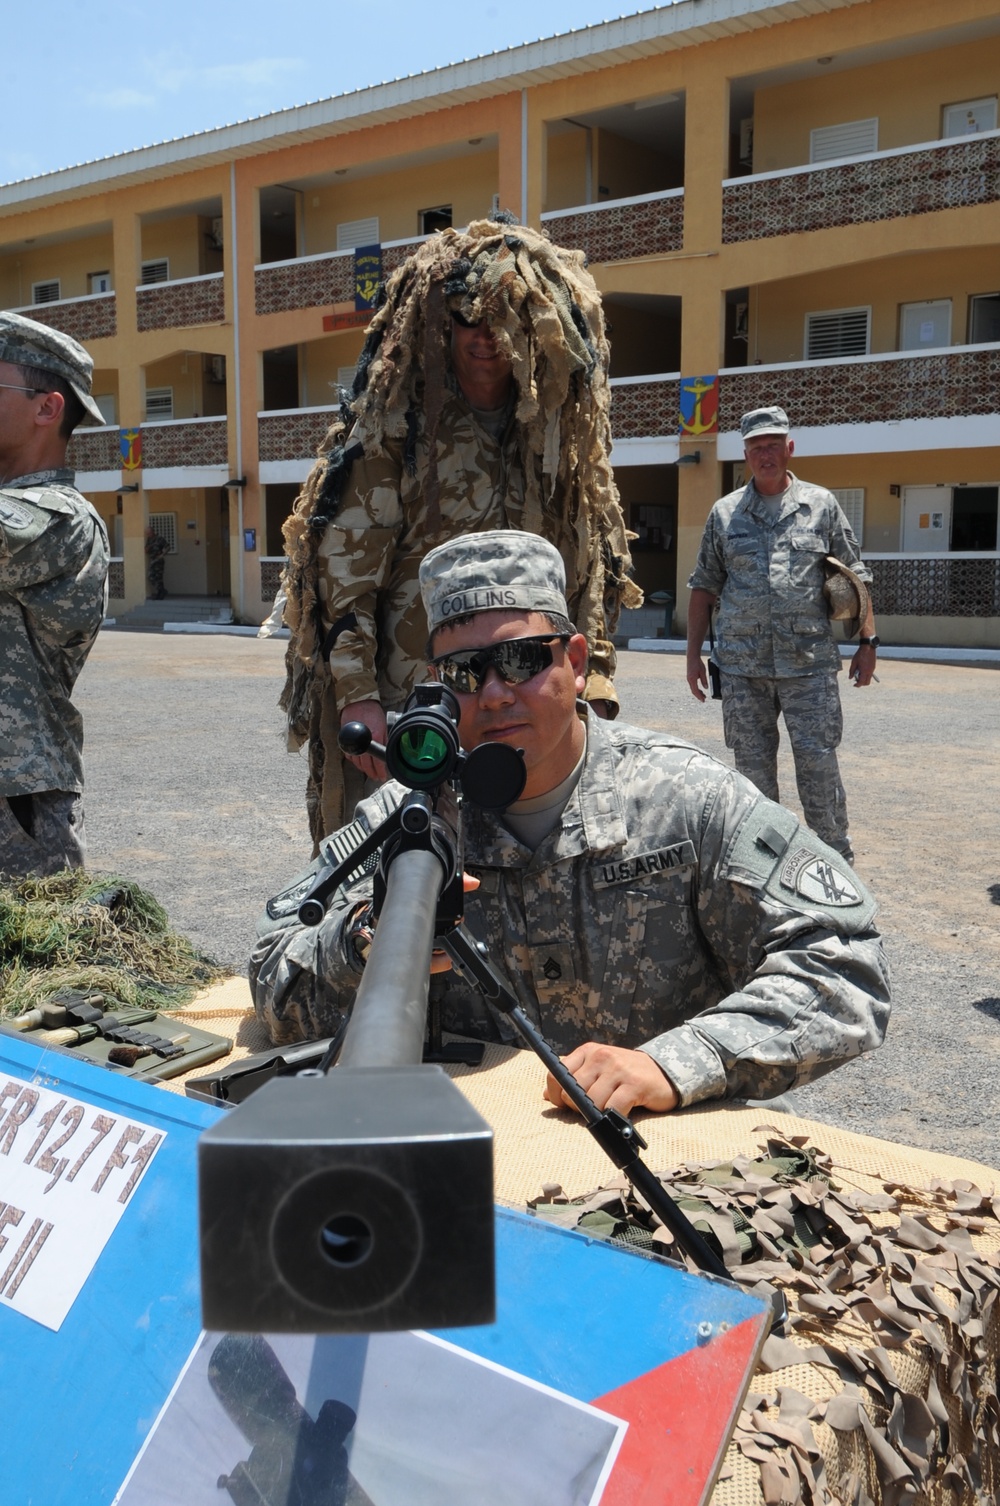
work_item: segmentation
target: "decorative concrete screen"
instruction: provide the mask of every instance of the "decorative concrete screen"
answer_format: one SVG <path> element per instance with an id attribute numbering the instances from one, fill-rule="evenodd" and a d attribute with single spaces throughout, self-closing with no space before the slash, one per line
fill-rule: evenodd
<path id="1" fill-rule="evenodd" d="M 981 138 L 903 150 L 836 165 L 730 181 L 723 186 L 723 243 L 733 243 L 846 225 L 879 221 L 1000 200 L 1000 133 Z"/>
<path id="2" fill-rule="evenodd" d="M 597 205 L 568 214 L 557 212 L 542 215 L 542 220 L 553 241 L 562 246 L 582 248 L 591 263 L 611 262 L 681 250 L 683 242 L 684 199 L 682 190 L 669 190 L 657 196 L 625 199 L 606 205 Z"/>
<path id="3" fill-rule="evenodd" d="M 225 316 L 224 273 L 214 273 L 206 276 L 172 282 L 159 283 L 137 289 L 137 326 L 140 331 L 174 328 L 223 322 Z"/>

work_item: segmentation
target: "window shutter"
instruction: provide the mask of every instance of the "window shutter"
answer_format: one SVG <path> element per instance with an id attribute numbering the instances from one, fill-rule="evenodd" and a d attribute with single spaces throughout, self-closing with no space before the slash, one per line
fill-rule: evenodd
<path id="1" fill-rule="evenodd" d="M 169 281 L 169 262 L 167 258 L 162 258 L 143 262 L 141 266 L 141 285 L 143 286 Z"/>
<path id="2" fill-rule="evenodd" d="M 878 150 L 878 117 L 813 129 L 810 133 L 810 161 L 814 163 L 842 158 L 848 158 Z"/>
<path id="3" fill-rule="evenodd" d="M 847 519 L 859 543 L 863 540 L 865 488 L 861 487 L 831 489 Z"/>
<path id="4" fill-rule="evenodd" d="M 357 368 L 356 364 L 338 367 L 336 380 L 338 385 L 344 388 L 349 392 L 351 391 L 355 377 Z"/>
<path id="5" fill-rule="evenodd" d="M 147 389 L 146 396 L 146 420 L 159 419 L 172 419 L 173 415 L 172 398 L 172 387 Z"/>
<path id="6" fill-rule="evenodd" d="M 60 301 L 60 281 L 56 279 L 32 284 L 32 303 L 37 305 Z"/>
<path id="7" fill-rule="evenodd" d="M 378 244 L 380 240 L 379 227 L 379 218 L 377 216 L 349 222 L 343 222 L 337 225 L 337 251 L 352 250 L 357 247 Z"/>
<path id="8" fill-rule="evenodd" d="M 828 360 L 838 357 L 867 354 L 869 350 L 871 308 L 867 307 L 806 314 L 805 360 Z"/>

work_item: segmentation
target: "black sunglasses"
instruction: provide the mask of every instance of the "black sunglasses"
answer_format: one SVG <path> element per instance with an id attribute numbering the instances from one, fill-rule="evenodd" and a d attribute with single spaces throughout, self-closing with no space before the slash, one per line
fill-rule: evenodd
<path id="1" fill-rule="evenodd" d="M 461 694 L 474 694 L 480 689 L 490 669 L 494 668 L 505 684 L 516 685 L 525 683 L 553 664 L 552 642 L 568 643 L 570 634 L 550 634 L 507 640 L 488 647 L 446 654 L 430 661 L 438 673 L 438 678 L 448 689 Z"/>
<path id="2" fill-rule="evenodd" d="M 467 318 L 457 309 L 449 310 L 451 319 L 462 328 L 467 329 L 476 329 L 483 320 L 471 320 Z"/>

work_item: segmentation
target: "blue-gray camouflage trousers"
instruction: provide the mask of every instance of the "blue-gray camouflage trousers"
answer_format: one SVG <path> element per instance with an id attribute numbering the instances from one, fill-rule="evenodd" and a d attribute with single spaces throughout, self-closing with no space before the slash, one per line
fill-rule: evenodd
<path id="1" fill-rule="evenodd" d="M 28 795 L 0 798 L 0 877 L 9 880 L 46 876 L 64 869 L 84 867 L 85 843 L 82 796 L 75 792 L 47 791 Z"/>
<path id="2" fill-rule="evenodd" d="M 794 759 L 798 792 L 807 825 L 827 844 L 853 862 L 853 854 L 848 834 L 846 799 L 836 752 L 842 738 L 843 718 L 836 673 L 825 673 L 780 679 L 743 677 L 722 671 L 722 703 L 725 743 L 733 752 L 737 770 L 752 781 L 765 796 L 778 802 L 777 757 L 779 743 L 778 716 L 783 715 Z"/>

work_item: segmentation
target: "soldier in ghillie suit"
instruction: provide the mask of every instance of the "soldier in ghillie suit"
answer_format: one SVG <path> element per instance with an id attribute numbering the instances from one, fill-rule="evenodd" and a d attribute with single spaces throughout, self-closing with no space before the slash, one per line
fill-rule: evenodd
<path id="1" fill-rule="evenodd" d="M 625 525 L 610 466 L 608 349 L 599 295 L 580 252 L 557 248 L 537 231 L 507 223 L 483 221 L 433 236 L 395 271 L 369 329 L 350 400 L 331 429 L 286 528 L 285 620 L 292 630 L 283 707 L 288 711 L 290 744 L 310 743 L 309 816 L 314 842 L 346 821 L 364 790 L 364 776 L 382 778 L 383 768 L 373 757 L 344 761 L 335 742 L 341 724 L 365 721 L 377 741 L 384 740 L 386 711 L 400 708 L 414 682 L 422 678 L 427 631 L 416 574 L 425 553 L 459 533 L 513 527 L 543 536 L 557 547 L 565 563 L 571 619 L 587 640 L 591 660 L 585 696 L 603 715 L 615 715 L 613 634 L 622 607 L 639 605 L 642 594 L 628 576 L 630 561 Z"/>

